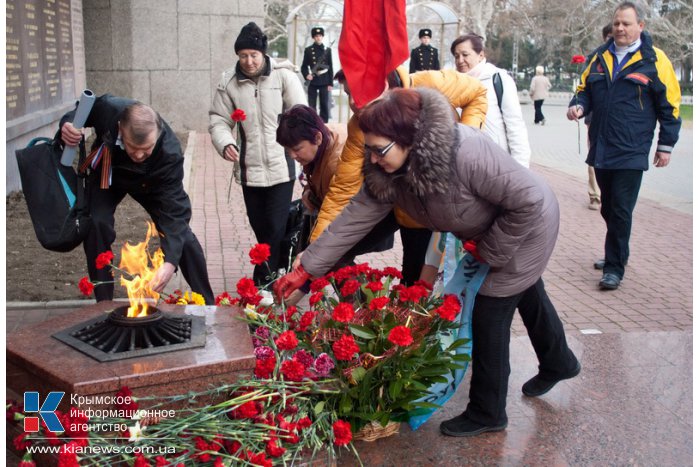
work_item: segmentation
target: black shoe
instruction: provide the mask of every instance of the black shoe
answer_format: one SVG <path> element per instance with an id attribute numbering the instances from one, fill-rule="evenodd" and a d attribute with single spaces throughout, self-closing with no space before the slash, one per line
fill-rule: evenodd
<path id="1" fill-rule="evenodd" d="M 503 431 L 507 426 L 507 422 L 496 426 L 485 426 L 472 421 L 471 421 L 464 413 L 447 421 L 443 421 L 440 425 L 440 430 L 442 434 L 455 437 L 472 437 L 487 432 Z"/>
<path id="2" fill-rule="evenodd" d="M 611 273 L 604 273 L 601 279 L 598 284 L 600 289 L 605 290 L 616 290 L 619 286 L 621 282 L 621 278 L 615 274 Z"/>
<path id="3" fill-rule="evenodd" d="M 575 377 L 580 373 L 581 369 L 580 362 L 576 361 L 576 366 L 574 370 L 554 380 L 549 380 L 542 378 L 539 374 L 527 381 L 522 387 L 523 394 L 529 397 L 534 397 L 543 395 L 553 388 L 558 382 Z"/>

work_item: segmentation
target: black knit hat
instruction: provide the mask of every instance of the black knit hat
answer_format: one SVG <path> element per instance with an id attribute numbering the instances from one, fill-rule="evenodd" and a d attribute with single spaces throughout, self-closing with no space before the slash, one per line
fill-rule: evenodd
<path id="1" fill-rule="evenodd" d="M 321 27 L 315 27 L 311 29 L 311 36 L 312 38 L 319 34 L 323 36 L 324 36 L 324 29 Z"/>
<path id="2" fill-rule="evenodd" d="M 250 49 L 257 50 L 263 53 L 266 53 L 268 44 L 267 37 L 259 27 L 254 22 L 250 22 L 242 28 L 235 42 L 234 48 L 237 55 L 241 49 Z"/>
<path id="3" fill-rule="evenodd" d="M 432 38 L 432 32 L 430 29 L 426 28 L 420 30 L 418 35 L 420 39 L 421 38 L 425 36 Z"/>

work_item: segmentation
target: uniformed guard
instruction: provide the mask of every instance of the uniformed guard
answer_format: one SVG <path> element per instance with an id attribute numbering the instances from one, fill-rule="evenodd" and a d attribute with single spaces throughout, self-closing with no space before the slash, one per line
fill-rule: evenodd
<path id="1" fill-rule="evenodd" d="M 432 36 L 432 32 L 430 29 L 426 28 L 420 30 L 418 35 L 421 42 L 421 45 L 412 50 L 411 55 L 409 70 L 410 73 L 425 70 L 439 70 L 440 66 L 438 54 L 438 50 L 430 44 Z"/>
<path id="2" fill-rule="evenodd" d="M 303 61 L 301 67 L 301 72 L 305 79 L 308 86 L 308 102 L 310 107 L 316 109 L 317 97 L 320 97 L 320 104 L 319 115 L 326 124 L 329 120 L 330 110 L 330 92 L 333 86 L 333 67 L 331 49 L 323 45 L 324 31 L 323 27 L 315 27 L 311 29 L 311 33 L 314 43 L 305 49 Z"/>

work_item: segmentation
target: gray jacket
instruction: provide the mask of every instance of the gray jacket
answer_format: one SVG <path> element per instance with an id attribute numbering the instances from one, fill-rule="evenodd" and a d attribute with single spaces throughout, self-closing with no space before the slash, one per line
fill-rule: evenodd
<path id="1" fill-rule="evenodd" d="M 317 276 L 324 273 L 397 204 L 413 218 L 433 231 L 453 232 L 459 239 L 476 241 L 479 254 L 490 265 L 490 270 L 479 292 L 484 295 L 498 297 L 512 296 L 523 291 L 536 282 L 544 271 L 555 244 L 559 226 L 559 208 L 555 195 L 544 180 L 519 164 L 493 141 L 478 130 L 456 123 L 449 103 L 438 92 L 421 87 L 422 107 L 415 138 L 404 167 L 392 175 L 365 159 L 363 188 L 329 227 L 303 254 L 302 264 L 308 273 Z"/>

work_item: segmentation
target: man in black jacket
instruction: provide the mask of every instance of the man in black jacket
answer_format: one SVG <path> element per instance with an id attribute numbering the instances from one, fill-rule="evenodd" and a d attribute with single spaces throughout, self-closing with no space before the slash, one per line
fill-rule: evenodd
<path id="1" fill-rule="evenodd" d="M 110 268 L 97 269 L 95 261 L 99 254 L 110 250 L 116 236 L 114 228 L 114 212 L 127 193 L 148 211 L 160 235 L 160 245 L 164 255 L 164 262 L 150 283 L 151 289 L 160 293 L 171 279 L 177 267 L 181 267 L 184 276 L 194 292 L 201 294 L 208 305 L 214 304 L 214 297 L 209 281 L 205 258 L 200 244 L 189 226 L 191 207 L 189 198 L 183 187 L 184 159 L 180 144 L 172 130 L 151 107 L 131 99 L 116 97 L 106 94 L 96 99 L 85 126 L 94 128 L 97 136 L 87 161 L 89 165 L 90 212 L 93 226 L 83 244 L 90 278 L 94 282 L 113 281 Z M 72 123 L 75 111 L 71 111 L 62 118 L 60 125 L 63 144 L 76 146 L 82 137 L 82 129 L 76 129 Z M 114 283 L 107 283 L 95 286 L 94 292 L 97 301 L 113 299 Z"/>
<path id="2" fill-rule="evenodd" d="M 320 104 L 319 115 L 324 123 L 328 123 L 330 114 L 330 95 L 333 85 L 333 67 L 331 49 L 323 45 L 324 29 L 320 27 L 313 27 L 311 33 L 314 43 L 305 49 L 304 56 L 301 67 L 301 72 L 305 79 L 308 86 L 308 102 L 310 107 L 316 109 L 317 97 L 320 97 Z"/>
<path id="3" fill-rule="evenodd" d="M 411 55 L 409 69 L 409 73 L 426 70 L 439 70 L 440 68 L 438 50 L 430 44 L 432 36 L 432 31 L 426 28 L 419 31 L 419 38 L 422 44 L 411 51 Z"/>

